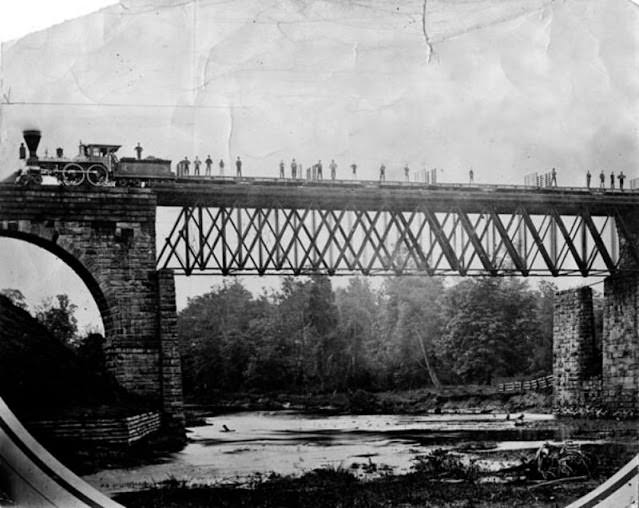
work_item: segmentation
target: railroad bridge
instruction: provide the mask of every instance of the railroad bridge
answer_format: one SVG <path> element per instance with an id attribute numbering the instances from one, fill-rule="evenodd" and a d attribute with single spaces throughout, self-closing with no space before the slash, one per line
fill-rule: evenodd
<path id="1" fill-rule="evenodd" d="M 105 327 L 107 365 L 123 387 L 154 400 L 163 411 L 166 428 L 184 432 L 179 351 L 177 342 L 174 274 L 266 275 L 326 273 L 332 275 L 364 274 L 368 275 L 555 276 L 605 276 L 604 343 L 600 377 L 595 377 L 592 293 L 588 287 L 559 293 L 555 311 L 555 396 L 558 410 L 588 404 L 639 412 L 639 340 L 637 335 L 639 295 L 639 193 L 565 188 L 538 189 L 526 187 L 359 182 L 315 182 L 247 178 L 195 180 L 151 185 L 146 188 L 77 188 L 46 185 L 28 188 L 0 183 L 0 235 L 34 243 L 62 259 L 81 277 L 95 299 Z M 156 232 L 157 209 L 170 206 L 174 224 L 161 239 Z"/>

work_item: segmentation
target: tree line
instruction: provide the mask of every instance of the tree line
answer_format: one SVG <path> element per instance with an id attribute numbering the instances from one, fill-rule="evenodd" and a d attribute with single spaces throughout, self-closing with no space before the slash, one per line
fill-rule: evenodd
<path id="1" fill-rule="evenodd" d="M 368 390 L 407 389 L 445 384 L 488 383 L 503 377 L 543 375 L 552 372 L 552 331 L 554 284 L 544 281 L 532 288 L 526 280 L 511 278 L 485 278 L 465 279 L 453 285 L 441 278 L 415 277 L 387 278 L 379 289 L 372 287 L 368 278 L 352 277 L 346 287 L 333 289 L 329 277 L 318 275 L 306 279 L 283 277 L 280 289 L 255 296 L 243 286 L 240 279 L 227 281 L 203 295 L 191 299 L 178 316 L 178 333 L 182 357 L 185 393 L 197 396 L 220 390 L 284 391 L 305 393 L 363 389 Z"/>

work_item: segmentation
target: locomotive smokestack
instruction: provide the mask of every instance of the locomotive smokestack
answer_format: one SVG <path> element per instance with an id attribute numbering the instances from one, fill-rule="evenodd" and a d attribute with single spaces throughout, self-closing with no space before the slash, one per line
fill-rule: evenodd
<path id="1" fill-rule="evenodd" d="M 28 165 L 33 161 L 38 161 L 37 153 L 37 149 L 41 138 L 41 132 L 38 130 L 24 130 L 23 135 L 25 142 L 29 151 L 29 156 L 27 162 Z"/>

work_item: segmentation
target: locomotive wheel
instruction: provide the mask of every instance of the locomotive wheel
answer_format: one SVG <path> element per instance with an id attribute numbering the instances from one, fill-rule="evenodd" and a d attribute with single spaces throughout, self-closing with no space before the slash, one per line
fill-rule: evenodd
<path id="1" fill-rule="evenodd" d="M 77 164 L 72 163 L 65 166 L 62 171 L 63 180 L 66 185 L 76 186 L 81 184 L 85 178 L 85 172 L 81 166 Z"/>
<path id="2" fill-rule="evenodd" d="M 105 184 L 108 178 L 108 172 L 105 166 L 98 164 L 94 164 L 88 168 L 86 175 L 89 183 L 95 186 L 101 186 Z"/>

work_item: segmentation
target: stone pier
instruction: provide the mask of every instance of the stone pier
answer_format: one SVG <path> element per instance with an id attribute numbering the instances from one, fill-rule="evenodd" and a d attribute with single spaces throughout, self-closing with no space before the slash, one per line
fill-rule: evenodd
<path id="1" fill-rule="evenodd" d="M 592 292 L 588 286 L 556 293 L 553 335 L 554 408 L 557 414 L 612 416 L 626 418 L 639 416 L 639 335 L 637 330 L 639 307 L 639 276 L 627 274 L 611 276 L 605 280 L 601 358 L 596 354 Z"/>
<path id="2" fill-rule="evenodd" d="M 557 413 L 572 413 L 592 404 L 598 404 L 600 380 L 595 375 L 598 371 L 596 364 L 594 318 L 592 292 L 590 286 L 558 292 L 555 297 L 553 328 L 553 364 L 554 386 L 554 408 Z"/>

